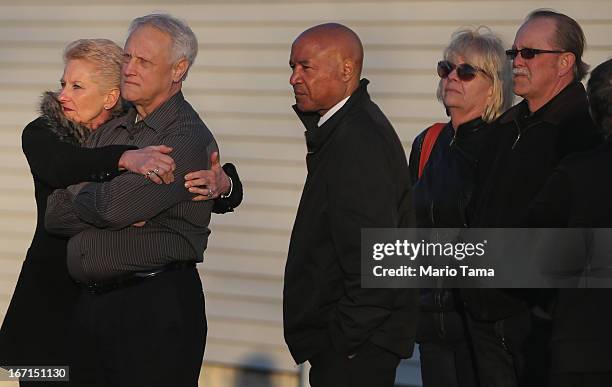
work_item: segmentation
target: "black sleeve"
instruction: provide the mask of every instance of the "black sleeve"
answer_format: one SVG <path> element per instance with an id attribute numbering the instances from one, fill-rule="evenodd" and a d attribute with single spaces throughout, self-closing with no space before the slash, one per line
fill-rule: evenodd
<path id="1" fill-rule="evenodd" d="M 32 174 L 46 184 L 53 188 L 61 188 L 84 181 L 97 181 L 108 180 L 119 174 L 118 163 L 121 156 L 125 151 L 138 148 L 133 146 L 119 145 L 108 146 L 99 148 L 83 148 L 60 140 L 58 136 L 52 132 L 43 124 L 43 120 L 39 118 L 24 129 L 22 136 L 22 149 L 28 161 Z"/>
<path id="2" fill-rule="evenodd" d="M 399 224 L 396 191 L 397 183 L 393 172 L 398 166 L 389 164 L 402 158 L 389 157 L 389 149 L 375 131 L 360 130 L 346 143 L 334 160 L 332 178 L 323 189 L 328 191 L 328 202 L 327 209 L 329 222 L 328 226 L 343 275 L 345 293 L 338 300 L 329 322 L 330 337 L 336 350 L 346 355 L 352 354 L 362 344 L 392 315 L 395 305 L 397 293 L 395 289 L 385 289 L 363 288 L 361 284 L 361 228 L 392 228 Z M 377 184 L 362 184 L 375 180 Z"/>
<path id="3" fill-rule="evenodd" d="M 214 213 L 221 214 L 228 212 L 233 212 L 234 208 L 238 207 L 241 203 L 243 198 L 243 187 L 235 166 L 230 163 L 225 163 L 222 167 L 226 174 L 231 178 L 233 186 L 230 196 L 226 198 L 218 198 L 214 200 L 214 205 L 212 210 Z"/>

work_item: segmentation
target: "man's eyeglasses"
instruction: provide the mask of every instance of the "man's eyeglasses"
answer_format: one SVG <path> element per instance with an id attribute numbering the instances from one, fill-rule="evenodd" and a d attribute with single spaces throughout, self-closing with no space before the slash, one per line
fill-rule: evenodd
<path id="1" fill-rule="evenodd" d="M 437 67 L 437 72 L 441 79 L 446 79 L 455 68 L 456 72 L 459 79 L 466 82 L 473 80 L 479 71 L 480 71 L 487 75 L 482 69 L 472 65 L 465 63 L 458 65 L 446 60 L 438 62 Z"/>
<path id="2" fill-rule="evenodd" d="M 519 53 L 523 59 L 533 59 L 536 55 L 546 53 L 564 53 L 567 51 L 559 50 L 549 50 L 529 48 L 525 48 L 519 49 L 514 48 L 505 51 L 505 52 L 509 59 L 513 60 L 517 57 Z"/>

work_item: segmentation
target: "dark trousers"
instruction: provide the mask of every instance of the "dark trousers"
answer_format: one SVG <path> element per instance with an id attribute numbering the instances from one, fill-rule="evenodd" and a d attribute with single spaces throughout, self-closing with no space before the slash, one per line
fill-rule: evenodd
<path id="1" fill-rule="evenodd" d="M 205 316 L 204 298 L 200 279 L 195 267 L 162 273 L 139 283 L 102 294 L 93 294 L 83 291 L 77 303 L 74 327 L 75 340 L 70 378 L 72 386 L 120 387 L 156 386 L 196 387 L 203 358 L 207 328 Z"/>
<path id="2" fill-rule="evenodd" d="M 612 374 L 608 373 L 560 373 L 556 374 L 553 374 L 552 378 L 551 387 L 608 387 L 612 386 Z"/>
<path id="3" fill-rule="evenodd" d="M 458 311 L 437 312 L 429 311 L 420 311 L 418 337 L 423 387 L 479 387 L 476 375 L 476 370 L 473 358 L 473 354 L 464 318 Z"/>
<path id="4" fill-rule="evenodd" d="M 550 351 L 549 347 L 552 329 L 550 321 L 536 318 L 526 309 L 523 313 L 519 313 L 506 319 L 492 322 L 475 320 L 468 314 L 467 318 L 470 334 L 473 344 L 476 364 L 481 387 L 537 387 L 548 386 L 550 382 Z"/>
<path id="5" fill-rule="evenodd" d="M 311 387 L 393 387 L 395 380 L 396 369 L 400 360 L 398 356 L 373 344 L 368 342 L 350 359 L 345 355 L 340 354 L 331 349 L 317 355 L 309 361 L 311 365 L 309 379 Z"/>

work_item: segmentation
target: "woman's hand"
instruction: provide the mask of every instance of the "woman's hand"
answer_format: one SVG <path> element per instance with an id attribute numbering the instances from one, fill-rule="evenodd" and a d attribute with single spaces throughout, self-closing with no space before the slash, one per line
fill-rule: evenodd
<path id="1" fill-rule="evenodd" d="M 174 181 L 174 177 L 173 173 L 176 167 L 173 158 L 167 155 L 172 151 L 172 148 L 164 145 L 150 146 L 136 150 L 131 150 L 124 152 L 119 161 L 119 168 L 128 170 L 132 172 L 140 174 L 157 184 L 169 184 Z"/>
<path id="2" fill-rule="evenodd" d="M 218 152 L 213 152 L 211 155 L 211 165 L 210 170 L 201 170 L 188 173 L 185 177 L 185 186 L 190 192 L 198 195 L 191 200 L 200 201 L 212 199 L 219 197 L 222 194 L 226 194 L 230 191 L 231 185 L 230 180 L 221 167 Z"/>

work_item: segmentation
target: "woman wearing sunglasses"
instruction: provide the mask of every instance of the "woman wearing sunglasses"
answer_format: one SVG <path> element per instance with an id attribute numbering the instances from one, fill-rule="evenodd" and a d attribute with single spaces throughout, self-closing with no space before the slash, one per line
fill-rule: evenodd
<path id="1" fill-rule="evenodd" d="M 413 142 L 410 158 L 411 177 L 414 188 L 414 204 L 418 227 L 442 227 L 446 228 L 467 227 L 466 208 L 470 200 L 479 154 L 486 137 L 492 128 L 489 124 L 512 104 L 511 69 L 505 55 L 502 41 L 486 28 L 481 28 L 460 30 L 454 34 L 437 68 L 440 79 L 437 91 L 438 100 L 443 103 L 450 118 L 447 124 L 436 124 L 419 134 Z M 452 289 L 423 289 L 421 295 L 421 313 L 417 337 L 420 345 L 422 378 L 425 387 L 478 386 L 476 370 L 466 332 L 462 303 L 457 292 Z"/>

